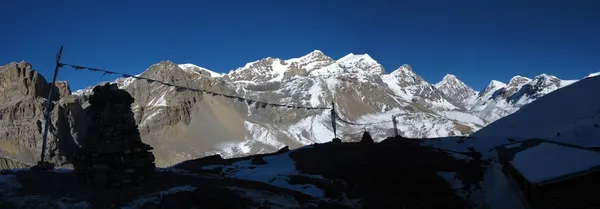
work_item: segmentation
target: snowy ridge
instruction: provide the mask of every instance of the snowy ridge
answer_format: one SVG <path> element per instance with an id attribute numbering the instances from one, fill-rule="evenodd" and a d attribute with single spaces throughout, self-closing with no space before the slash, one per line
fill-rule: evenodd
<path id="1" fill-rule="evenodd" d="M 189 63 L 185 63 L 187 64 L 179 64 L 178 66 L 185 71 L 191 73 L 201 74 L 202 71 L 207 72 L 209 73 L 211 77 L 220 77 L 224 76 L 224 74 L 218 73 L 196 65 Z"/>
<path id="2" fill-rule="evenodd" d="M 516 76 L 511 79 L 508 84 L 493 80 L 484 91 L 480 92 L 476 97 L 471 99 L 467 105 L 470 112 L 482 118 L 489 123 L 511 114 L 518 110 L 522 107 L 558 89 L 575 83 L 578 80 L 561 80 L 557 77 L 546 74 L 541 74 L 532 79 L 520 76 Z"/>
<path id="3" fill-rule="evenodd" d="M 595 124 L 600 124 L 599 116 L 600 96 L 598 92 L 588 90 L 600 88 L 600 77 L 592 77 L 580 81 L 555 91 L 530 103 L 514 113 L 503 118 L 483 128 L 472 135 L 475 137 L 508 137 L 519 139 L 526 139 L 535 137 L 553 140 L 583 146 L 600 146 L 600 142 L 596 137 L 600 136 L 598 129 Z"/>

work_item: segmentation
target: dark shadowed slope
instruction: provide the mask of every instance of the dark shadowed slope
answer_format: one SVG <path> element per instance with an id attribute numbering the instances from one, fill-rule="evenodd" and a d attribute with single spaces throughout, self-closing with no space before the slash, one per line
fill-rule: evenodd
<path id="1" fill-rule="evenodd" d="M 282 188 L 298 191 L 314 198 L 338 203 L 352 207 L 365 208 L 472 208 L 479 204 L 471 200 L 477 195 L 469 192 L 475 191 L 483 177 L 480 161 L 464 155 L 445 152 L 437 149 L 410 144 L 401 139 L 390 138 L 380 143 L 373 144 L 357 143 L 333 143 L 317 144 L 274 155 L 257 155 L 245 158 L 221 160 L 218 156 L 185 162 L 173 167 L 203 173 L 211 173 L 222 176 L 233 178 L 264 182 Z"/>

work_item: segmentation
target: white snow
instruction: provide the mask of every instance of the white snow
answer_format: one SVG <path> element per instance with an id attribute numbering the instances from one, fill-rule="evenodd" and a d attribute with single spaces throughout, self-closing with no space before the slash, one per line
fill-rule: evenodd
<path id="1" fill-rule="evenodd" d="M 482 126 L 486 125 L 486 124 L 482 119 L 477 116 L 467 113 L 456 111 L 440 111 L 439 113 L 445 117 L 449 119 L 459 121 L 465 123 L 469 123 Z"/>
<path id="2" fill-rule="evenodd" d="M 600 75 L 600 72 L 594 72 L 596 73 L 591 73 L 587 76 L 584 78 L 594 77 Z"/>
<path id="3" fill-rule="evenodd" d="M 391 75 L 382 75 L 382 80 L 394 94 L 408 101 L 411 101 L 414 97 L 415 96 L 406 91 L 406 88 L 400 87 L 398 83 L 398 78 L 390 74 Z"/>
<path id="4" fill-rule="evenodd" d="M 250 160 L 239 161 L 229 166 L 205 166 L 201 169 L 213 169 L 217 167 L 222 167 L 226 177 L 247 180 L 258 181 L 282 188 L 298 191 L 312 196 L 318 198 L 322 198 L 325 194 L 323 190 L 313 185 L 291 184 L 289 182 L 288 176 L 293 175 L 303 175 L 296 170 L 294 160 L 291 159 L 288 153 L 273 156 L 263 157 L 267 164 L 261 165 L 252 165 Z M 323 177 L 312 175 L 308 175 L 309 177 L 323 179 Z"/>
<path id="5" fill-rule="evenodd" d="M 321 77 L 328 77 L 336 75 L 346 74 L 359 75 L 370 75 L 368 76 L 376 75 L 380 75 L 383 71 L 381 65 L 367 54 L 356 54 L 350 53 L 331 64 L 318 69 L 315 69 L 308 73 L 312 76 Z"/>
<path id="6" fill-rule="evenodd" d="M 446 74 L 441 81 L 433 85 L 437 88 L 438 88 L 443 85 L 445 85 L 449 83 L 462 83 L 455 75 L 451 74 Z"/>
<path id="7" fill-rule="evenodd" d="M 160 97 L 155 97 L 149 102 L 147 106 L 150 107 L 163 107 L 167 106 L 166 95 L 168 92 L 166 91 L 162 93 Z"/>
<path id="8" fill-rule="evenodd" d="M 144 118 L 140 121 L 139 125 L 142 126 L 148 122 L 146 121 L 150 121 L 153 118 L 160 114 L 163 110 L 164 109 L 158 109 L 154 111 L 149 114 L 144 114 Z"/>
<path id="9" fill-rule="evenodd" d="M 191 73 L 200 74 L 200 71 L 204 71 L 209 73 L 211 76 L 212 77 L 220 77 L 224 76 L 224 74 L 215 72 L 207 69 L 190 63 L 185 63 L 187 64 L 180 64 L 177 66 L 187 72 Z"/>
<path id="10" fill-rule="evenodd" d="M 244 124 L 246 128 L 247 131 L 248 129 L 248 134 L 246 137 L 247 140 L 254 140 L 269 146 L 276 148 L 280 148 L 285 146 L 287 145 L 283 144 L 279 139 L 278 141 L 278 136 L 276 132 L 271 128 L 261 125 L 247 121 L 245 121 Z"/>
<path id="11" fill-rule="evenodd" d="M 532 183 L 540 183 L 571 174 L 589 170 L 600 166 L 600 152 L 591 151 L 582 149 L 578 149 L 545 142 L 536 146 L 517 153 L 511 163 L 522 175 Z"/>
<path id="12" fill-rule="evenodd" d="M 308 91 L 308 93 L 310 96 L 310 102 L 311 106 L 316 107 L 321 105 L 321 102 L 319 98 L 323 92 L 323 90 L 320 86 L 320 83 L 314 82 L 313 84 Z"/>

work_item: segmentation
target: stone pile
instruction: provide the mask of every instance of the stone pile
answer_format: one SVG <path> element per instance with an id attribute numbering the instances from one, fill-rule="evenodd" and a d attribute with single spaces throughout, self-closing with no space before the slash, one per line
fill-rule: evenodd
<path id="1" fill-rule="evenodd" d="M 369 132 L 365 131 L 363 134 L 362 138 L 360 142 L 361 143 L 370 144 L 374 143 L 374 141 L 371 136 Z"/>
<path id="2" fill-rule="evenodd" d="M 143 185 L 151 176 L 155 168 L 154 159 L 154 155 L 150 152 L 153 148 L 141 141 L 140 135 L 131 110 L 131 105 L 134 100 L 125 90 L 119 90 L 116 84 L 106 84 L 103 86 L 96 86 L 93 90 L 93 94 L 89 100 L 90 105 L 86 110 L 91 120 L 90 129 L 82 147 L 77 156 L 74 165 L 74 171 L 91 183 L 98 186 L 113 188 L 128 185 Z"/>

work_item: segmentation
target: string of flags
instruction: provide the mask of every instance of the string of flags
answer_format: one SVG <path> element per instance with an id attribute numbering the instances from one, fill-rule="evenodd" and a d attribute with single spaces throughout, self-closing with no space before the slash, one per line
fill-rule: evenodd
<path id="1" fill-rule="evenodd" d="M 286 107 L 292 109 L 302 109 L 319 110 L 332 109 L 329 107 L 314 107 L 302 106 L 287 104 L 282 104 L 272 103 L 254 100 L 246 98 L 207 90 L 187 87 L 177 85 L 163 81 L 124 73 L 102 69 L 76 65 L 62 63 L 58 63 L 58 67 L 68 66 L 76 70 L 86 70 L 94 72 L 102 72 L 103 76 L 109 74 L 120 75 L 126 78 L 133 78 L 141 80 L 145 80 L 149 83 L 157 83 L 168 86 L 175 87 L 176 91 L 180 92 L 185 90 L 200 92 L 214 96 L 221 96 L 233 99 L 237 99 L 238 101 L 247 103 L 249 105 L 256 105 L 256 108 L 266 108 L 267 106 L 274 107 Z"/>

